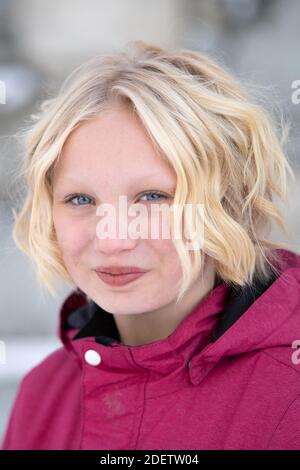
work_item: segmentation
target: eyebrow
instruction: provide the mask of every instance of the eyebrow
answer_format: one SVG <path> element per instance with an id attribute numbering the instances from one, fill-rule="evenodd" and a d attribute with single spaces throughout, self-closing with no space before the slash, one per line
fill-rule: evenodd
<path id="1" fill-rule="evenodd" d="M 149 184 L 148 184 L 148 180 L 150 180 L 155 174 L 151 173 L 153 174 L 145 175 L 141 178 L 137 179 L 136 181 L 132 182 L 129 183 L 129 186 L 133 186 L 143 184 L 143 181 L 145 181 L 144 185 L 145 184 L 150 185 L 153 186 L 158 186 L 162 185 L 163 186 L 165 184 L 164 181 L 156 182 L 149 181 Z M 75 178 L 69 177 L 65 177 L 63 180 L 65 184 L 65 182 L 76 185 L 81 185 L 85 184 L 85 182 L 81 180 L 79 180 Z M 176 182 L 167 185 L 166 189 L 172 191 L 176 189 Z"/>

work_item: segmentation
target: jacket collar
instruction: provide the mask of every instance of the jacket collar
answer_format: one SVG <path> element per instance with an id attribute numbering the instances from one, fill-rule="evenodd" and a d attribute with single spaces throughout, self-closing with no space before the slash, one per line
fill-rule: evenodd
<path id="1" fill-rule="evenodd" d="M 61 310 L 59 334 L 66 348 L 73 351 L 82 362 L 82 352 L 87 348 L 97 349 L 110 368 L 133 370 L 143 368 L 158 373 L 172 374 L 177 365 L 184 363 L 189 369 L 191 381 L 195 384 L 200 382 L 211 369 L 223 358 L 256 350 L 282 346 L 286 348 L 287 360 L 290 364 L 290 348 L 296 332 L 300 330 L 299 310 L 300 306 L 300 255 L 287 250 L 278 250 L 281 257 L 280 275 L 271 279 L 266 283 L 257 283 L 242 289 L 232 289 L 223 282 L 214 288 L 189 315 L 185 317 L 169 337 L 149 344 L 138 346 L 128 346 L 121 343 L 115 323 L 113 315 L 105 311 L 92 301 L 88 302 L 84 293 L 79 290 L 71 293 L 65 301 Z"/>
<path id="2" fill-rule="evenodd" d="M 118 330 L 112 314 L 106 311 L 91 300 L 88 302 L 84 293 L 78 289 L 78 290 L 71 293 L 65 301 L 60 312 L 61 322 L 59 329 L 59 337 L 64 343 L 66 339 L 65 335 L 67 331 L 77 332 L 72 336 L 72 340 L 88 337 L 94 337 L 96 342 L 102 344 L 110 346 L 114 341 L 120 343 L 120 338 Z M 257 282 L 242 289 L 229 287 L 224 282 L 216 284 L 210 294 L 212 296 L 219 285 L 223 286 L 222 291 L 225 295 L 226 299 L 226 303 L 223 307 L 216 327 L 212 333 L 210 340 L 214 342 L 228 330 L 243 314 L 255 301 L 259 297 L 269 288 L 276 278 L 274 275 L 267 283 Z"/>

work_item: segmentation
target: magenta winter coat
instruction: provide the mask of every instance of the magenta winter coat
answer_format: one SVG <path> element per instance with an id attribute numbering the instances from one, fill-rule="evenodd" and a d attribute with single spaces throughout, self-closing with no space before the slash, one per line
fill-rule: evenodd
<path id="1" fill-rule="evenodd" d="M 82 291 L 74 291 L 66 299 L 61 307 L 59 333 L 63 345 L 30 371 L 22 381 L 11 414 L 2 449 L 146 449 L 300 449 L 300 350 L 296 350 L 300 343 L 300 255 L 286 250 L 279 250 L 282 256 L 282 274 L 267 286 L 257 285 L 255 290 L 244 289 L 243 294 L 236 295 L 223 283 L 217 285 L 179 325 L 169 337 L 141 346 L 126 346 L 120 342 L 113 316 L 92 302 L 87 303 Z"/>

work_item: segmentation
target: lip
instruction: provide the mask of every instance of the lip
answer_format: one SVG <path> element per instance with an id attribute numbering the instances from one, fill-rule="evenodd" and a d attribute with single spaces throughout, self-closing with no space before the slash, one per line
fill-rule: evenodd
<path id="1" fill-rule="evenodd" d="M 110 266 L 102 266 L 95 268 L 95 272 L 106 273 L 116 275 L 132 273 L 142 273 L 146 271 L 136 266 L 122 266 L 112 265 Z"/>
<path id="2" fill-rule="evenodd" d="M 141 277 L 146 272 L 142 271 L 124 274 L 111 274 L 103 272 L 96 270 L 96 273 L 99 278 L 105 283 L 111 286 L 122 286 L 132 282 Z"/>

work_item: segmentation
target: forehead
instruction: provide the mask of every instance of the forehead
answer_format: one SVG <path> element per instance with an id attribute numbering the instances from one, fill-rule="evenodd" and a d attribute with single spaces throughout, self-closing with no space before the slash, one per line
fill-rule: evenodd
<path id="1" fill-rule="evenodd" d="M 121 175 L 129 179 L 139 175 L 141 179 L 150 177 L 157 179 L 165 178 L 174 182 L 175 172 L 171 165 L 154 144 L 137 116 L 131 111 L 123 106 L 115 106 L 112 108 L 104 111 L 95 118 L 80 124 L 69 136 L 64 145 L 60 156 L 55 165 L 54 172 L 56 180 L 67 178 L 75 181 L 91 174 L 95 174 L 111 181 Z"/>

